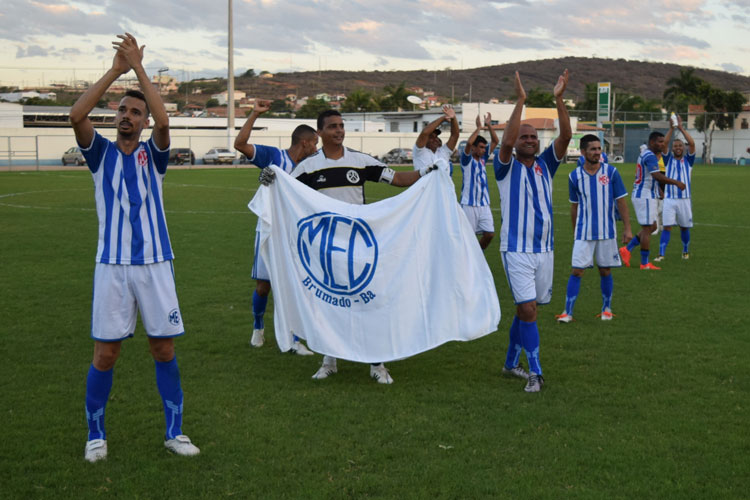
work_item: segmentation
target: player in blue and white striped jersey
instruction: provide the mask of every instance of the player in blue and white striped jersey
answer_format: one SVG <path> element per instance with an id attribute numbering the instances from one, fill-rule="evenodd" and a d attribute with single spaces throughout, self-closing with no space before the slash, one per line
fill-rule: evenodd
<path id="1" fill-rule="evenodd" d="M 165 446 L 171 451 L 186 456 L 199 454 L 199 450 L 182 431 L 183 396 L 174 346 L 174 337 L 185 334 L 175 288 L 172 261 L 173 257 L 164 212 L 162 181 L 167 169 L 170 141 L 168 117 L 158 92 L 149 80 L 142 63 L 144 47 L 139 47 L 135 38 L 127 33 L 112 43 L 116 51 L 111 69 L 81 96 L 71 109 L 70 118 L 78 144 L 93 176 L 99 228 L 99 238 L 94 279 L 91 336 L 95 342 L 94 354 L 87 378 L 85 408 L 89 431 L 84 456 L 87 461 L 93 462 L 107 458 L 107 447 L 104 414 L 112 383 L 114 366 L 120 354 L 122 340 L 133 336 L 139 309 L 155 363 L 157 388 L 162 398 L 166 421 Z M 116 115 L 117 139 L 113 142 L 96 133 L 88 115 L 113 82 L 132 68 L 144 92 L 128 91 L 120 102 Z M 149 124 L 149 111 L 154 121 L 152 136 L 147 142 L 140 142 L 141 131 Z"/>
<path id="2" fill-rule="evenodd" d="M 626 198 L 627 193 L 620 175 L 615 167 L 601 161 L 601 143 L 598 137 L 590 133 L 580 139 L 580 148 L 584 162 L 583 166 L 577 166 L 569 175 L 569 200 L 571 204 L 571 217 L 575 235 L 572 256 L 572 271 L 567 286 L 565 310 L 561 315 L 555 316 L 558 322 L 567 323 L 573 320 L 573 310 L 580 288 L 580 282 L 586 268 L 593 267 L 595 260 L 599 270 L 603 303 L 600 315 L 602 320 L 611 320 L 613 316 L 611 309 L 613 282 L 611 268 L 621 266 L 616 237 L 615 205 L 616 204 L 624 224 L 623 243 L 627 243 L 632 237 Z"/>
<path id="3" fill-rule="evenodd" d="M 661 270 L 649 262 L 650 244 L 651 235 L 657 227 L 657 200 L 659 196 L 659 183 L 672 184 L 681 189 L 686 188 L 682 182 L 667 178 L 660 170 L 660 165 L 663 165 L 662 154 L 666 152 L 665 136 L 660 132 L 654 131 L 649 135 L 648 146 L 639 156 L 636 167 L 636 174 L 633 191 L 631 197 L 637 221 L 642 226 L 641 230 L 626 246 L 620 247 L 619 252 L 625 266 L 630 267 L 631 252 L 636 246 L 641 245 L 641 261 L 640 270 Z"/>
<path id="4" fill-rule="evenodd" d="M 477 128 L 468 139 L 464 150 L 460 152 L 460 160 L 462 175 L 462 183 L 460 204 L 471 224 L 475 233 L 481 235 L 479 242 L 482 249 L 486 249 L 494 236 L 494 223 L 490 207 L 490 202 L 486 170 L 486 162 L 489 157 L 490 152 L 494 150 L 499 141 L 497 135 L 491 126 L 491 113 L 486 113 L 485 124 L 491 134 L 491 142 L 488 148 L 487 140 L 480 136 L 479 131 L 483 128 L 479 115 L 476 119 Z"/>
<path id="5" fill-rule="evenodd" d="M 253 110 L 235 139 L 234 147 L 246 156 L 249 162 L 262 169 L 270 165 L 276 165 L 289 175 L 297 164 L 317 150 L 318 136 L 314 129 L 307 125 L 299 125 L 292 133 L 292 143 L 289 149 L 283 150 L 279 148 L 248 143 L 255 122 L 259 116 L 270 109 L 270 101 L 258 100 Z M 256 228 L 252 277 L 256 282 L 256 288 L 253 294 L 252 303 L 254 322 L 250 344 L 255 347 L 261 347 L 264 342 L 264 316 L 271 287 L 269 272 L 259 253 L 260 239 L 260 219 Z M 295 335 L 291 352 L 300 355 L 313 355 Z"/>
<path id="6" fill-rule="evenodd" d="M 502 221 L 500 251 L 507 279 L 517 307 L 515 316 L 510 329 L 510 342 L 502 373 L 527 379 L 526 392 L 539 392 L 544 382 L 539 357 L 539 332 L 537 324 L 537 304 L 548 304 L 551 299 L 553 275 L 553 237 L 552 180 L 567 149 L 572 133 L 569 115 L 562 97 L 568 83 L 569 75 L 567 69 L 559 78 L 553 90 L 559 119 L 560 134 L 544 152 L 538 156 L 539 142 L 536 129 L 528 124 L 521 124 L 521 116 L 526 96 L 517 71 L 515 75 L 517 102 L 506 126 L 500 148 L 494 159 L 495 174 L 500 192 Z M 528 374 L 519 366 L 520 351 L 524 350 L 530 367 Z"/>
<path id="7" fill-rule="evenodd" d="M 681 116 L 677 115 L 677 127 L 686 141 L 676 138 L 673 142 L 670 154 L 665 157 L 665 163 L 666 167 L 665 174 L 668 178 L 683 182 L 686 189 L 680 190 L 674 185 L 666 185 L 663 214 L 663 231 L 660 238 L 659 255 L 654 261 L 662 261 L 671 236 L 671 227 L 679 224 L 681 231 L 681 238 L 683 245 L 682 259 L 689 260 L 690 229 L 693 225 L 691 201 L 692 170 L 695 159 L 695 142 L 682 124 Z M 675 126 L 672 126 L 667 136 L 667 143 L 674 130 Z M 685 154 L 685 141 L 687 145 L 687 154 Z"/>

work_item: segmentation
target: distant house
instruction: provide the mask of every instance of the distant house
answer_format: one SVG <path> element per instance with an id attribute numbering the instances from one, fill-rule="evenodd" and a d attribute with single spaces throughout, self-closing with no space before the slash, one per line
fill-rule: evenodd
<path id="1" fill-rule="evenodd" d="M 216 99 L 221 106 L 228 104 L 228 90 L 220 93 L 211 95 L 211 98 Z M 234 90 L 234 98 L 235 102 L 239 101 L 246 97 L 246 93 L 242 91 Z"/>
<path id="2" fill-rule="evenodd" d="M 274 74 L 266 71 L 264 71 L 260 73 L 259 77 L 262 78 L 266 79 L 270 79 L 274 78 Z"/>
<path id="3" fill-rule="evenodd" d="M 154 85 L 158 87 L 160 94 L 165 95 L 172 92 L 176 92 L 178 89 L 178 84 L 177 79 L 173 77 L 168 75 L 159 74 L 153 76 L 151 81 Z"/>
<path id="4" fill-rule="evenodd" d="M 19 102 L 22 100 L 33 98 L 37 98 L 56 101 L 56 93 L 52 92 L 42 93 L 35 91 L 17 91 L 19 92 L 4 93 L 0 93 L 0 99 L 9 102 Z"/>
<path id="5" fill-rule="evenodd" d="M 321 94 L 316 94 L 315 99 L 324 101 L 329 102 L 331 101 L 331 97 L 329 94 L 325 93 L 319 93 Z"/>
<path id="6" fill-rule="evenodd" d="M 295 94 L 288 94 L 285 96 L 285 100 L 291 103 L 292 103 L 296 102 L 297 98 L 297 95 Z"/>

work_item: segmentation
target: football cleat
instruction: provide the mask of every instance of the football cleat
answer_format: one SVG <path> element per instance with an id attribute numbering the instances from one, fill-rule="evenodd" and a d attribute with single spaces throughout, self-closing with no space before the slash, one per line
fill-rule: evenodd
<path id="1" fill-rule="evenodd" d="M 85 451 L 84 457 L 86 461 L 93 463 L 102 460 L 106 459 L 107 455 L 107 441 L 103 439 L 95 439 L 86 442 Z"/>
<path id="2" fill-rule="evenodd" d="M 600 320 L 607 321 L 612 320 L 615 315 L 608 309 L 603 310 L 600 314 L 596 315 L 602 319 Z"/>
<path id="3" fill-rule="evenodd" d="M 321 366 L 312 377 L 313 379 L 320 380 L 327 378 L 331 375 L 337 373 L 337 367 L 336 358 L 324 356 L 323 360 L 323 364 Z"/>
<path id="4" fill-rule="evenodd" d="M 640 267 L 641 270 L 661 270 L 661 268 L 656 266 L 649 262 L 650 263 L 644 264 L 646 265 L 641 264 Z"/>
<path id="5" fill-rule="evenodd" d="M 573 321 L 573 319 L 572 315 L 569 315 L 565 312 L 561 313 L 563 314 L 557 315 L 555 317 L 558 323 L 569 323 Z"/>
<path id="6" fill-rule="evenodd" d="M 683 252 L 682 254 L 682 258 L 683 260 L 687 260 L 691 257 L 690 256 L 689 252 Z"/>
<path id="7" fill-rule="evenodd" d="M 512 377 L 516 377 L 528 380 L 529 376 L 528 372 L 518 365 L 510 369 L 506 368 L 508 367 L 503 366 L 502 371 L 502 375 Z"/>
<path id="8" fill-rule="evenodd" d="M 200 449 L 193 444 L 188 436 L 184 435 L 179 435 L 174 438 L 167 440 L 164 443 L 165 447 L 170 451 L 181 456 L 194 456 L 200 453 Z"/>
<path id="9" fill-rule="evenodd" d="M 542 375 L 539 375 L 534 373 L 530 373 L 527 384 L 524 389 L 525 392 L 531 393 L 540 391 L 544 383 L 544 379 Z"/>
<path id="10" fill-rule="evenodd" d="M 628 247 L 624 246 L 619 248 L 619 253 L 622 261 L 625 265 L 626 267 L 630 267 L 631 253 L 627 248 Z"/>
<path id="11" fill-rule="evenodd" d="M 385 367 L 383 363 L 376 365 L 370 365 L 370 376 L 380 384 L 392 384 L 393 380 L 389 372 Z"/>
<path id="12" fill-rule="evenodd" d="M 250 345 L 254 347 L 261 347 L 264 343 L 264 329 L 254 329 L 250 342 Z"/>
<path id="13" fill-rule="evenodd" d="M 302 356 L 309 356 L 315 354 L 306 347 L 306 346 L 299 341 L 295 341 L 292 345 L 291 349 L 289 351 L 290 353 Z"/>
<path id="14" fill-rule="evenodd" d="M 664 260 L 666 258 L 662 255 L 660 255 L 652 260 L 654 260 L 654 262 L 660 262 Z"/>

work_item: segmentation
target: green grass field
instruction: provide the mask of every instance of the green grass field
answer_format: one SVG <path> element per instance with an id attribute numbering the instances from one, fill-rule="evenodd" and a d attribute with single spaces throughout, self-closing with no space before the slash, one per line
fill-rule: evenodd
<path id="1" fill-rule="evenodd" d="M 82 460 L 85 441 L 84 386 L 93 346 L 89 337 L 91 292 L 97 231 L 91 178 L 87 171 L 0 173 L 0 226 L 1 272 L 0 372 L 3 437 L 0 452 L 0 497 L 5 498 L 468 498 L 750 498 L 750 328 L 745 320 L 750 292 L 747 250 L 750 245 L 750 169 L 730 166 L 698 167 L 694 170 L 694 226 L 690 261 L 681 261 L 679 233 L 674 234 L 661 272 L 642 272 L 636 268 L 614 270 L 614 321 L 605 324 L 595 317 L 601 306 L 598 273 L 592 269 L 584 277 L 573 324 L 557 325 L 553 316 L 563 310 L 572 242 L 566 176 L 572 166 L 565 165 L 555 178 L 556 260 L 553 304 L 540 309 L 541 355 L 547 384 L 539 395 L 525 394 L 522 381 L 500 377 L 514 308 L 501 266 L 497 236 L 486 253 L 500 297 L 503 318 L 498 331 L 472 343 L 453 343 L 389 366 L 396 384 L 384 387 L 368 379 L 368 366 L 341 361 L 338 375 L 319 383 L 310 379 L 322 359 L 281 354 L 273 342 L 271 313 L 266 316 L 267 343 L 262 349 L 249 348 L 252 244 L 256 218 L 245 207 L 257 188 L 257 169 L 171 170 L 165 181 L 167 217 L 176 258 L 176 279 L 187 335 L 177 341 L 186 409 L 184 430 L 203 451 L 193 459 L 171 456 L 162 446 L 163 416 L 145 334 L 141 328 L 123 346 L 107 411 L 109 459 L 93 465 Z M 372 183 L 366 188 L 370 202 L 393 195 L 397 188 Z M 620 166 L 628 189 L 632 185 L 633 165 Z M 499 207 L 495 177 L 490 173 L 492 203 Z M 495 210 L 496 229 L 499 236 L 500 216 Z"/>

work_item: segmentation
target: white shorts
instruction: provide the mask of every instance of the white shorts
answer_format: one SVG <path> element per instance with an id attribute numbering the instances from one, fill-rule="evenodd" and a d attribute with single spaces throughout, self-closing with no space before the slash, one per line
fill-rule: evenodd
<path id="1" fill-rule="evenodd" d="M 515 303 L 519 304 L 534 301 L 542 305 L 551 302 L 552 292 L 554 257 L 554 252 L 534 253 L 508 252 L 501 252 L 501 256 L 506 275 Z"/>
<path id="2" fill-rule="evenodd" d="M 657 200 L 649 198 L 632 198 L 632 202 L 636 215 L 637 222 L 642 226 L 649 226 L 656 222 L 657 218 Z"/>
<path id="3" fill-rule="evenodd" d="M 256 231 L 254 250 L 254 257 L 251 277 L 256 280 L 261 280 L 270 281 L 270 274 L 260 254 L 260 230 L 259 227 Z"/>
<path id="4" fill-rule="evenodd" d="M 107 342 L 118 341 L 134 335 L 137 313 L 140 309 L 141 319 L 148 336 L 163 338 L 179 336 L 185 334 L 176 292 L 172 264 L 171 260 L 157 263 L 144 265 L 121 265 L 97 263 L 95 269 L 92 308 L 92 318 L 91 337 L 97 340 Z"/>
<path id="5" fill-rule="evenodd" d="M 690 198 L 667 198 L 664 200 L 663 221 L 663 226 L 671 226 L 678 225 L 683 228 L 689 228 L 693 226 L 691 202 Z"/>
<path id="6" fill-rule="evenodd" d="M 490 208 L 488 205 L 484 206 L 477 206 L 461 205 L 462 208 L 469 221 L 472 228 L 476 234 L 483 233 L 494 233 L 494 222 Z"/>
<path id="7" fill-rule="evenodd" d="M 616 239 L 607 239 L 605 240 L 575 240 L 572 255 L 572 268 L 584 269 L 593 267 L 595 259 L 597 267 L 604 268 L 622 267 Z"/>

